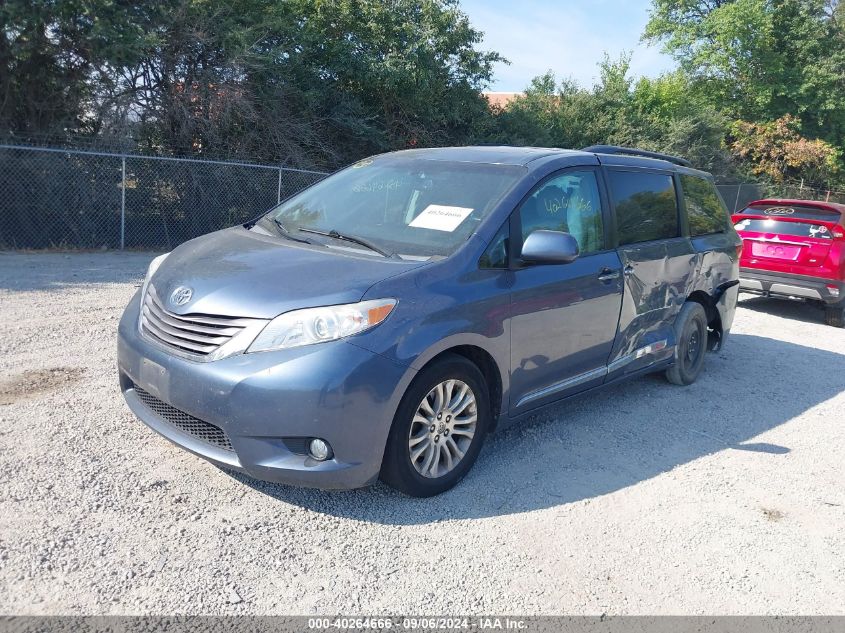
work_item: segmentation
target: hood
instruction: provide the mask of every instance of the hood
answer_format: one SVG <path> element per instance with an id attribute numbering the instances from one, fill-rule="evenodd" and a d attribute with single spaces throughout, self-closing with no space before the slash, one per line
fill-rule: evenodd
<path id="1" fill-rule="evenodd" d="M 151 283 L 169 310 L 177 314 L 198 313 L 269 319 L 288 311 L 300 308 L 357 302 L 374 283 L 426 264 L 423 262 L 403 262 L 309 246 L 235 227 L 194 239 L 176 248 L 167 258 L 153 276 Z M 180 285 L 191 289 L 191 299 L 184 306 L 174 306 L 168 299 Z"/>

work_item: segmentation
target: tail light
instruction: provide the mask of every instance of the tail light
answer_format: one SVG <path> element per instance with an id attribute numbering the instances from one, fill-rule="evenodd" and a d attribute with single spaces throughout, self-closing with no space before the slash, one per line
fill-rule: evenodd
<path id="1" fill-rule="evenodd" d="M 736 253 L 738 258 L 742 256 L 741 255 L 743 248 L 743 241 L 740 242 L 740 243 L 736 245 Z"/>

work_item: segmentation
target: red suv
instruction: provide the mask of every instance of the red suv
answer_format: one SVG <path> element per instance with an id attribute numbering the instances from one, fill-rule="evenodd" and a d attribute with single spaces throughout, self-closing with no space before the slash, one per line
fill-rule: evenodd
<path id="1" fill-rule="evenodd" d="M 744 241 L 740 264 L 740 290 L 765 296 L 819 300 L 825 308 L 825 320 L 827 324 L 838 327 L 845 327 L 845 209 L 845 205 L 805 200 L 767 199 L 753 202 L 732 217 L 736 230 Z"/>

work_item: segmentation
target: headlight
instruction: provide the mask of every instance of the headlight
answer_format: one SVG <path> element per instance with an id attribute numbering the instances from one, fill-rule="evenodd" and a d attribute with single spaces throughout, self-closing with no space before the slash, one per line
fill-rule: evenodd
<path id="1" fill-rule="evenodd" d="M 284 349 L 314 344 L 338 339 L 362 332 L 382 322 L 390 313 L 396 304 L 395 299 L 380 299 L 351 304 L 330 306 L 297 310 L 282 314 L 271 321 L 256 338 L 247 351 L 253 352 Z"/>
<path id="2" fill-rule="evenodd" d="M 149 265 L 147 273 L 143 284 L 141 297 L 143 298 L 146 294 L 147 288 L 150 282 L 151 278 L 170 253 L 165 253 L 165 254 L 155 257 Z"/>

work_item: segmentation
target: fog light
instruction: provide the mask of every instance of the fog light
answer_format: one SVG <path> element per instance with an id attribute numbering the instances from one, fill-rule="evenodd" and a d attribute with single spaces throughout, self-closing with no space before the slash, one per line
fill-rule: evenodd
<path id="1" fill-rule="evenodd" d="M 827 288 L 831 296 L 835 297 L 839 297 L 840 293 L 840 289 L 836 286 L 831 285 L 827 285 Z"/>
<path id="2" fill-rule="evenodd" d="M 312 438 L 309 443 L 309 453 L 311 457 L 318 461 L 324 461 L 330 458 L 332 454 L 331 448 L 324 440 L 317 438 Z"/>

